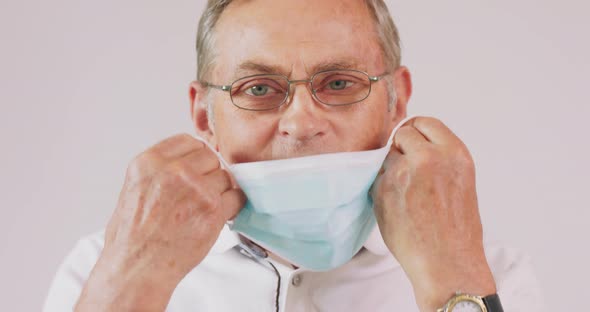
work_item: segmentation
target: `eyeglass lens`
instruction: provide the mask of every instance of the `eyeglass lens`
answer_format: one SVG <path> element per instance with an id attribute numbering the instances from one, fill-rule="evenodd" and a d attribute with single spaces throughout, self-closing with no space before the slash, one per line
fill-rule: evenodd
<path id="1" fill-rule="evenodd" d="M 345 105 L 355 103 L 365 99 L 369 95 L 371 88 L 371 82 L 368 75 L 362 72 L 349 70 L 339 70 L 337 71 L 327 71 L 318 73 L 313 76 L 311 82 L 312 91 L 317 100 L 328 105 Z M 284 103 L 288 95 L 289 87 L 289 82 L 286 77 L 279 75 L 257 75 L 239 79 L 232 84 L 231 91 L 231 98 L 234 104 L 241 108 L 251 110 L 267 110 L 275 108 Z"/>

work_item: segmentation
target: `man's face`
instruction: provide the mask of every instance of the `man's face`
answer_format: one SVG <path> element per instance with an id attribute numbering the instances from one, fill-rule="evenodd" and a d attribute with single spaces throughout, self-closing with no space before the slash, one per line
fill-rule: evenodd
<path id="1" fill-rule="evenodd" d="M 290 80 L 308 79 L 319 70 L 351 67 L 374 76 L 389 72 L 394 80 L 398 101 L 390 110 L 387 84 L 384 80 L 373 83 L 369 97 L 361 102 L 350 105 L 337 107 L 324 105 L 313 98 L 308 84 L 297 84 L 292 87 L 290 101 L 276 109 L 268 111 L 249 111 L 240 109 L 232 104 L 229 93 L 211 89 L 214 121 L 206 119 L 203 91 L 194 82 L 191 93 L 193 102 L 193 117 L 197 126 L 197 131 L 215 145 L 228 162 L 236 163 L 288 158 L 325 153 L 374 149 L 383 146 L 396 123 L 405 116 L 405 106 L 411 89 L 407 69 L 402 67 L 395 72 L 385 66 L 374 23 L 363 1 L 324 0 L 320 1 L 304 0 L 293 1 L 258 0 L 254 1 L 236 1 L 227 8 L 216 25 L 213 48 L 215 56 L 213 70 L 207 80 L 214 84 L 229 84 L 239 78 L 250 75 L 267 73 L 263 68 L 272 69 L 273 73 L 286 75 Z"/>

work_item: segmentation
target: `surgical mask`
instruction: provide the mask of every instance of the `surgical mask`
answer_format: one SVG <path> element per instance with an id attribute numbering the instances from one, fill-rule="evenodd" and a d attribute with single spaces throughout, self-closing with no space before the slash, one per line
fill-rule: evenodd
<path id="1" fill-rule="evenodd" d="M 229 166 L 218 153 L 223 166 L 230 172 L 246 195 L 248 200 L 235 219 L 229 222 L 229 227 L 269 251 L 300 267 L 314 271 L 324 271 L 333 269 L 346 263 L 356 254 L 365 243 L 370 234 L 376 236 L 376 222 L 369 190 L 390 149 L 396 131 L 410 118 L 406 118 L 395 127 L 384 147 L 367 151 L 333 153 L 286 159 L 234 164 Z"/>

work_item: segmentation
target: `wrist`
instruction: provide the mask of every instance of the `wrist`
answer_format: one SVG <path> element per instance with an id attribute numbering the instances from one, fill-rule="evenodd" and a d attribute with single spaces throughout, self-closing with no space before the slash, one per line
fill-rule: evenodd
<path id="1" fill-rule="evenodd" d="M 441 308 L 454 296 L 458 293 L 484 297 L 498 293 L 494 283 L 479 284 L 475 285 L 473 282 L 469 285 L 465 283 L 457 283 L 456 286 L 440 287 L 434 291 L 430 291 L 421 295 L 417 294 L 416 298 L 420 311 L 427 311 L 431 312 Z"/>
<path id="2" fill-rule="evenodd" d="M 413 284 L 417 303 L 421 311 L 435 311 L 443 306 L 458 292 L 485 297 L 497 293 L 496 285 L 492 274 L 486 264 L 485 268 L 476 270 L 465 268 L 441 275 L 430 275 L 434 277 L 425 278 L 421 281 Z"/>
<path id="3" fill-rule="evenodd" d="M 114 258 L 110 258 L 103 255 L 98 261 L 91 273 L 76 306 L 76 311 L 108 311 L 113 310 L 164 311 L 174 290 L 181 279 L 172 275 L 165 276 L 159 268 L 149 268 L 141 264 L 141 260 L 136 260 L 136 265 L 132 265 L 127 261 L 118 261 Z"/>

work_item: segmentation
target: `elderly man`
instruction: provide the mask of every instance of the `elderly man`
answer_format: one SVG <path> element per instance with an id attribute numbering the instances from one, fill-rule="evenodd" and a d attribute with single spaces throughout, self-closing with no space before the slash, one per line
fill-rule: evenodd
<path id="1" fill-rule="evenodd" d="M 526 257 L 510 249 L 484 245 L 476 195 L 474 165 L 466 146 L 440 120 L 420 117 L 403 122 L 412 90 L 409 70 L 400 64 L 399 34 L 382 0 L 279 1 L 275 0 L 209 0 L 199 24 L 197 41 L 198 79 L 190 85 L 191 113 L 199 140 L 185 133 L 170 137 L 137 156 L 129 166 L 119 202 L 105 232 L 82 239 L 60 267 L 46 301 L 45 311 L 357 311 L 504 311 L 539 311 L 541 307 L 536 282 Z"/>

